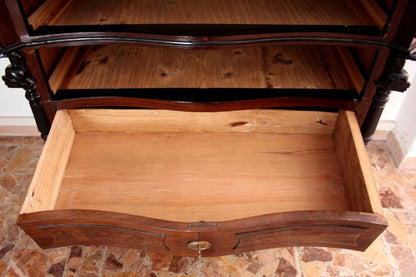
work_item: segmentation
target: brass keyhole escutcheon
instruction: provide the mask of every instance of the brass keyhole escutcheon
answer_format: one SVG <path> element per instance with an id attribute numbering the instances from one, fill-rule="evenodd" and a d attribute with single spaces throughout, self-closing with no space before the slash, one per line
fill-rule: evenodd
<path id="1" fill-rule="evenodd" d="M 205 241 L 191 241 L 193 242 L 189 242 L 187 246 L 191 249 L 197 251 L 198 251 L 198 260 L 201 256 L 201 252 L 204 250 L 208 249 L 213 245 L 209 242 Z"/>

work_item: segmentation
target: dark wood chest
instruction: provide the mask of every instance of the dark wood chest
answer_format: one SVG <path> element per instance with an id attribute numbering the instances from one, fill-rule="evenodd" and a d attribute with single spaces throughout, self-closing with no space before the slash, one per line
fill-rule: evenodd
<path id="1" fill-rule="evenodd" d="M 413 58 L 409 48 L 416 29 L 416 2 L 403 0 L 256 0 L 175 0 L 72 1 L 0 0 L 0 52 L 12 61 L 3 78 L 8 86 L 24 88 L 41 134 L 47 141 L 17 223 L 43 248 L 77 244 L 105 244 L 189 256 L 201 249 L 206 256 L 221 255 L 274 247 L 309 245 L 365 250 L 385 228 L 387 224 L 379 201 L 364 142 L 370 139 L 391 90 L 404 91 L 408 86 L 406 72 L 402 69 L 406 59 Z"/>

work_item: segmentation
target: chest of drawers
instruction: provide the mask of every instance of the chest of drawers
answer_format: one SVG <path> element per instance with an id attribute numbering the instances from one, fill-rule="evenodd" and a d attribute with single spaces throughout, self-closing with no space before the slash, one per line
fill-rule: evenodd
<path id="1" fill-rule="evenodd" d="M 416 2 L 401 0 L 337 0 L 187 1 L 130 1 L 71 1 L 1 0 L 0 8 L 1 52 L 12 61 L 3 79 L 11 87 L 24 87 L 41 134 L 47 141 L 17 223 L 43 248 L 77 244 L 100 244 L 130 247 L 180 255 L 193 255 L 200 249 L 203 255 L 221 255 L 274 247 L 304 245 L 327 246 L 363 250 L 385 229 L 386 223 L 378 198 L 363 140 L 369 140 L 391 90 L 404 91 L 408 86 L 406 74 L 402 69 L 405 59 L 411 57 L 408 49 L 416 29 L 415 18 Z"/>

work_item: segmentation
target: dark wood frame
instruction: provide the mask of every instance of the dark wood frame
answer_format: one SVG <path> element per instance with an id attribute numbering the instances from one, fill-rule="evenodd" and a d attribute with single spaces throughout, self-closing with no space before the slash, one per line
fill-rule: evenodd
<path id="1" fill-rule="evenodd" d="M 315 246 L 340 247 L 364 251 L 386 227 L 385 218 L 372 214 L 359 214 L 352 212 L 330 211 L 314 212 L 304 211 L 280 213 L 248 218 L 243 220 L 220 222 L 207 222 L 185 223 L 175 222 L 109 212 L 84 210 L 66 210 L 60 211 L 42 212 L 19 216 L 19 225 L 34 237 L 41 247 L 61 247 L 75 242 L 79 244 L 90 244 L 92 240 L 91 233 L 96 234 L 97 244 L 125 247 L 126 240 L 131 243 L 131 247 L 170 254 L 174 253 L 181 256 L 194 256 L 195 252 L 180 242 L 204 240 L 212 242 L 215 247 L 203 251 L 203 256 L 210 256 L 230 254 L 239 254 L 243 252 L 276 247 L 290 247 L 295 243 L 300 246 Z M 322 240 L 316 240 L 317 232 Z M 274 239 L 270 239 L 272 233 Z"/>

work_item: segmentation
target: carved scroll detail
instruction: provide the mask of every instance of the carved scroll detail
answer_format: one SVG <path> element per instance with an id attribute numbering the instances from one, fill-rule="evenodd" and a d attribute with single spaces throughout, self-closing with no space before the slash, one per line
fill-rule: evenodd
<path id="1" fill-rule="evenodd" d="M 41 137 L 46 140 L 48 134 L 50 129 L 50 124 L 42 105 L 40 96 L 36 91 L 36 80 L 32 78 L 29 74 L 27 70 L 25 61 L 21 55 L 16 52 L 6 54 L 12 64 L 5 69 L 5 74 L 2 78 L 6 85 L 11 88 L 22 88 L 26 91 L 25 96 L 28 101 L 32 110 L 38 129 L 41 133 Z"/>
<path id="2" fill-rule="evenodd" d="M 18 53 L 14 52 L 9 54 L 8 57 L 11 63 L 5 70 L 5 74 L 2 78 L 5 83 L 8 87 L 15 88 L 34 89 L 36 89 L 36 84 L 35 80 L 28 75 L 26 70 L 26 66 L 24 61 L 22 57 Z"/>
<path id="3" fill-rule="evenodd" d="M 406 59 L 410 57 L 400 53 L 394 53 L 393 51 L 386 65 L 382 75 L 375 83 L 377 87 L 376 93 L 374 97 L 366 118 L 361 130 L 366 143 L 370 141 L 372 136 L 375 131 L 376 127 L 386 103 L 388 102 L 390 93 L 392 90 L 402 92 L 406 91 L 410 85 L 408 81 L 408 73 L 403 69 Z"/>

